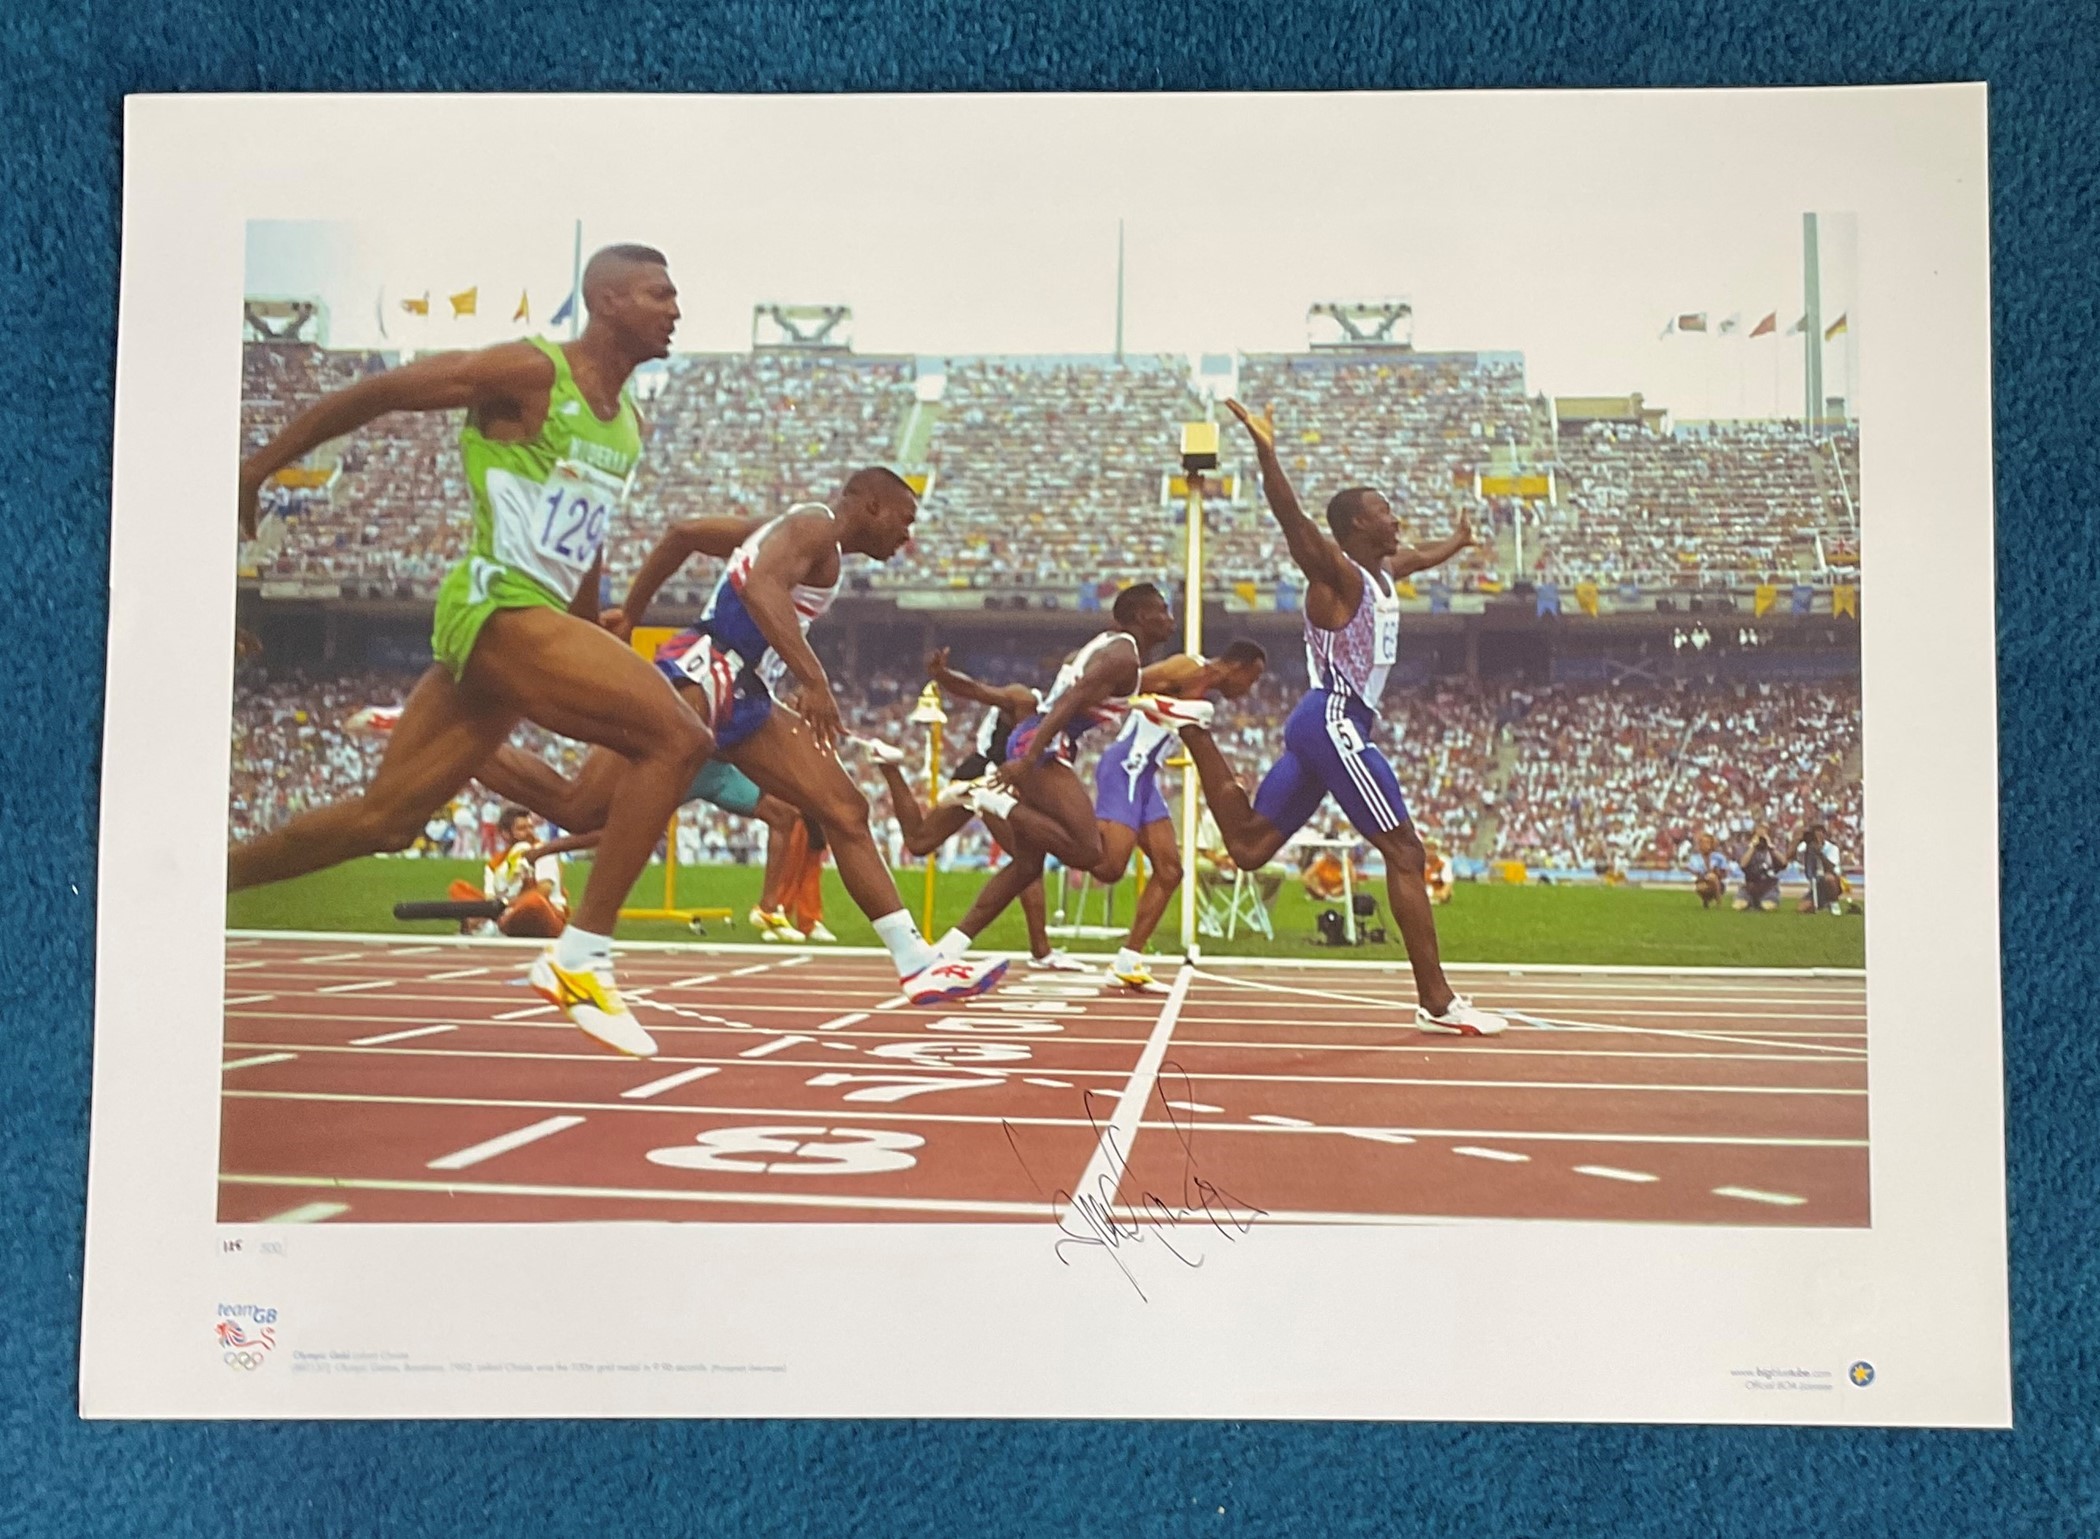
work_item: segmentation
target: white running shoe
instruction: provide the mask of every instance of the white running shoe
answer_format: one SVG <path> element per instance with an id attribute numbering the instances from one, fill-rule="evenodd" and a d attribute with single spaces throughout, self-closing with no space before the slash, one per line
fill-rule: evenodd
<path id="1" fill-rule="evenodd" d="M 1162 988 L 1141 959 L 1131 967 L 1112 964 L 1109 972 L 1116 981 L 1137 992 L 1158 992 Z"/>
<path id="2" fill-rule="evenodd" d="M 1006 959 L 950 960 L 936 956 L 924 969 L 900 982 L 901 989 L 914 1005 L 928 1005 L 953 1002 L 984 994 L 996 985 L 1008 967 Z"/>
<path id="3" fill-rule="evenodd" d="M 967 797 L 967 803 L 975 812 L 1003 817 L 1009 816 L 1017 804 L 1017 797 L 986 779 L 977 783 Z"/>
<path id="4" fill-rule="evenodd" d="M 1215 706 L 1208 700 L 1194 700 L 1151 695 L 1133 697 L 1132 706 L 1156 724 L 1176 730 L 1187 726 L 1210 727 L 1215 714 Z"/>
<path id="5" fill-rule="evenodd" d="M 807 933 L 807 939 L 814 942 L 827 943 L 835 943 L 839 938 L 820 921 L 813 924 Z"/>
<path id="6" fill-rule="evenodd" d="M 1030 958 L 1027 965 L 1031 971 L 1055 971 L 1092 974 L 1093 970 L 1091 966 L 1060 949 L 1054 949 L 1043 956 Z"/>
<path id="7" fill-rule="evenodd" d="M 878 739 L 856 736 L 848 740 L 870 757 L 888 765 L 901 766 L 907 762 L 908 756 L 903 750 Z"/>
<path id="8" fill-rule="evenodd" d="M 342 722 L 343 730 L 355 734 L 383 735 L 390 732 L 400 719 L 403 707 L 367 706 L 354 713 Z"/>
<path id="9" fill-rule="evenodd" d="M 1454 994 L 1450 1003 L 1441 1014 L 1432 1015 L 1418 1003 L 1415 1013 L 1417 1029 L 1426 1033 L 1468 1036 L 1491 1036 L 1503 1033 L 1508 1023 L 1504 1017 L 1479 1009 L 1466 997 Z"/>
<path id="10" fill-rule="evenodd" d="M 790 923 L 783 914 L 770 914 L 754 905 L 748 916 L 748 920 L 759 933 L 759 938 L 765 942 L 798 943 L 805 939 L 804 934 Z"/>
<path id="11" fill-rule="evenodd" d="M 655 1057 L 659 1048 L 625 1004 L 613 982 L 610 961 L 585 970 L 571 972 L 555 963 L 551 946 L 534 963 L 528 975 L 529 985 L 544 999 L 561 1009 L 573 1025 L 595 1040 L 619 1052 L 639 1058 Z"/>
<path id="12" fill-rule="evenodd" d="M 971 805 L 970 798 L 983 785 L 983 779 L 977 778 L 951 780 L 942 786 L 935 799 L 935 807 L 954 807 Z"/>

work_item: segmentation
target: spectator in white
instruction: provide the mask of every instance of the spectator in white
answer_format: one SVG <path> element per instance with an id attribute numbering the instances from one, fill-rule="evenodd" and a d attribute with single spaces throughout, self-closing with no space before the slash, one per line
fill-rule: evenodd
<path id="1" fill-rule="evenodd" d="M 491 796 L 484 794 L 479 810 L 481 829 L 482 846 L 485 853 L 493 854 L 497 850 L 505 847 L 499 840 L 505 810 L 503 804 Z"/>

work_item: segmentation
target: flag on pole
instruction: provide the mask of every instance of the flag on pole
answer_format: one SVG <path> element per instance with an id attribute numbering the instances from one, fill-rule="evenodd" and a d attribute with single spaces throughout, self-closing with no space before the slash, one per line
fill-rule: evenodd
<path id="1" fill-rule="evenodd" d="M 477 314 L 478 286 L 449 296 L 454 318 Z"/>
<path id="2" fill-rule="evenodd" d="M 1680 332 L 1707 332 L 1707 312 L 1680 314 L 1676 319 L 1676 327 Z"/>
<path id="3" fill-rule="evenodd" d="M 1757 324 L 1749 334 L 1752 339 L 1775 332 L 1777 311 L 1769 313 L 1761 320 Z"/>
<path id="4" fill-rule="evenodd" d="M 421 298 L 404 298 L 401 302 L 402 309 L 408 313 L 420 315 L 429 315 L 430 299 L 428 290 Z"/>
<path id="5" fill-rule="evenodd" d="M 573 289 L 551 318 L 550 326 L 559 326 L 570 318 L 575 302 L 576 296 Z"/>
<path id="6" fill-rule="evenodd" d="M 1667 320 L 1659 335 L 1659 340 L 1666 339 L 1676 330 L 1676 317 Z"/>
<path id="7" fill-rule="evenodd" d="M 1741 316 L 1739 312 L 1731 315 L 1720 322 L 1717 329 L 1718 334 L 1725 335 L 1735 332 L 1739 328 Z"/>
<path id="8" fill-rule="evenodd" d="M 1846 333 L 1848 329 L 1848 317 L 1847 313 L 1841 313 L 1839 317 L 1824 330 L 1824 340 L 1829 341 L 1840 335 Z"/>
<path id="9" fill-rule="evenodd" d="M 1801 334 L 1805 331 L 1807 324 L 1807 318 L 1804 314 L 1791 326 L 1787 330 L 1785 335 L 1789 336 Z"/>
<path id="10" fill-rule="evenodd" d="M 527 292 L 521 290 L 521 296 L 517 307 L 512 317 L 513 321 L 530 321 L 529 298 Z"/>

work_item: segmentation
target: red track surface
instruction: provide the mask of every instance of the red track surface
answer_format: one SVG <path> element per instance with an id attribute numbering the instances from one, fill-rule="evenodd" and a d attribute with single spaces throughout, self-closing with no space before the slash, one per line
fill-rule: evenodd
<path id="1" fill-rule="evenodd" d="M 347 938 L 228 940 L 220 1218 L 231 1221 L 858 1220 L 1052 1222 L 1065 1192 L 1097 1193 L 1142 1217 L 1153 1193 L 1174 1208 L 1207 1199 L 1265 1223 L 1497 1218 L 1861 1227 L 1869 1221 L 1864 981 L 1859 979 L 1515 973 L 1471 973 L 1459 982 L 1484 1004 L 1529 1017 L 1492 1042 L 1416 1034 L 1406 969 L 1205 964 L 1177 995 L 1137 996 L 1093 976 L 1014 972 L 990 999 L 932 1011 L 904 1006 L 881 957 L 726 953 L 698 947 L 622 953 L 619 975 L 662 1054 L 639 1062 L 599 1049 L 521 985 L 529 950 Z"/>

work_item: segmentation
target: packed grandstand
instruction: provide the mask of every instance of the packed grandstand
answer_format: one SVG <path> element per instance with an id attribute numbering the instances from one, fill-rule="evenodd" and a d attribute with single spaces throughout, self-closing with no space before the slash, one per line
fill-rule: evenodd
<path id="1" fill-rule="evenodd" d="M 1206 385 L 1184 357 L 915 359 L 787 350 L 673 356 L 648 386 L 649 449 L 606 561 L 616 592 L 668 521 L 700 514 L 765 514 L 829 495 L 860 465 L 887 462 L 928 485 L 917 538 L 889 567 L 859 566 L 849 586 L 865 598 L 935 615 L 959 606 L 1094 610 L 1121 583 L 1150 580 L 1174 592 L 1184 559 L 1181 511 L 1170 484 L 1179 425 L 1213 411 Z M 1285 462 L 1308 508 L 1349 482 L 1400 490 L 1414 537 L 1433 538 L 1464 508 L 1490 537 L 1433 580 L 1442 594 L 1502 595 L 1606 590 L 1666 627 L 1692 594 L 1725 589 L 1756 605 L 1827 615 L 1857 581 L 1858 437 L 1850 424 L 1815 438 L 1781 421 L 1671 425 L 1655 413 L 1563 415 L 1528 391 L 1520 356 L 1392 351 L 1236 357 L 1229 388 L 1276 415 Z M 1737 848 L 1762 826 L 1782 841 L 1819 819 L 1852 871 L 1864 865 L 1856 631 L 1849 667 L 1686 670 L 1414 668 L 1390 688 L 1383 737 L 1419 826 L 1474 873 L 1508 862 L 1555 876 L 1672 871 L 1701 832 Z M 403 415 L 380 420 L 264 492 L 274 527 L 252 557 L 248 601 L 361 599 L 424 607 L 467 530 L 454 419 Z M 311 646 L 244 661 L 236 671 L 231 836 L 243 838 L 364 786 L 385 743 L 342 728 L 359 707 L 403 699 L 418 662 L 399 622 L 388 643 L 322 661 Z M 1206 590 L 1247 610 L 1292 608 L 1296 574 L 1257 488 L 1227 454 L 1225 484 L 1206 510 Z M 277 341 L 248 343 L 243 368 L 243 450 L 262 444 L 301 406 L 393 361 L 386 355 Z M 924 740 L 906 719 L 924 678 L 895 644 L 831 661 L 852 730 L 918 750 Z M 1249 782 L 1279 753 L 1282 720 L 1304 685 L 1302 659 L 1271 636 L 1271 673 L 1257 693 L 1220 713 L 1220 746 Z M 710 808 L 687 807 L 679 835 L 684 859 L 749 861 L 762 852 L 763 829 Z M 957 652 L 957 664 L 997 682 L 1032 677 L 1057 634 L 1006 651 Z M 662 593 L 660 611 L 691 613 L 713 581 L 700 560 Z M 519 740 L 572 768 L 581 750 L 526 728 Z M 990 855 L 975 826 L 943 858 L 968 863 Z M 879 777 L 852 759 L 890 836 Z"/>
<path id="2" fill-rule="evenodd" d="M 1180 513 L 1168 487 L 1179 424 L 1213 410 L 1184 357 L 904 359 L 763 349 L 739 355 L 673 355 L 645 402 L 651 443 L 607 563 L 631 571 L 666 522 L 700 513 L 761 513 L 832 494 L 848 472 L 882 462 L 929 478 L 920 539 L 897 563 L 864 574 L 868 592 L 1004 591 L 1072 605 L 1105 579 L 1168 581 L 1181 570 Z M 1235 392 L 1275 411 L 1289 468 L 1310 506 L 1349 481 L 1399 490 L 1426 536 L 1464 507 L 1496 535 L 1441 578 L 1453 591 L 1499 592 L 1520 582 L 1643 588 L 1827 585 L 1847 579 L 1857 532 L 1857 434 L 1849 426 L 1817 440 L 1777 420 L 1667 427 L 1645 419 L 1558 421 L 1548 400 L 1529 397 L 1516 355 L 1391 353 L 1251 355 L 1235 360 Z M 427 596 L 465 538 L 455 421 L 435 415 L 389 417 L 320 455 L 300 486 L 273 486 L 265 502 L 283 516 L 255 569 L 261 582 L 341 584 L 345 596 Z M 300 405 L 390 363 L 385 354 L 253 341 L 244 349 L 243 449 L 263 444 Z M 1295 575 L 1249 474 L 1209 508 L 1208 586 L 1215 592 L 1288 590 Z M 1518 465 L 1553 492 L 1518 502 L 1483 490 L 1496 464 Z"/>

